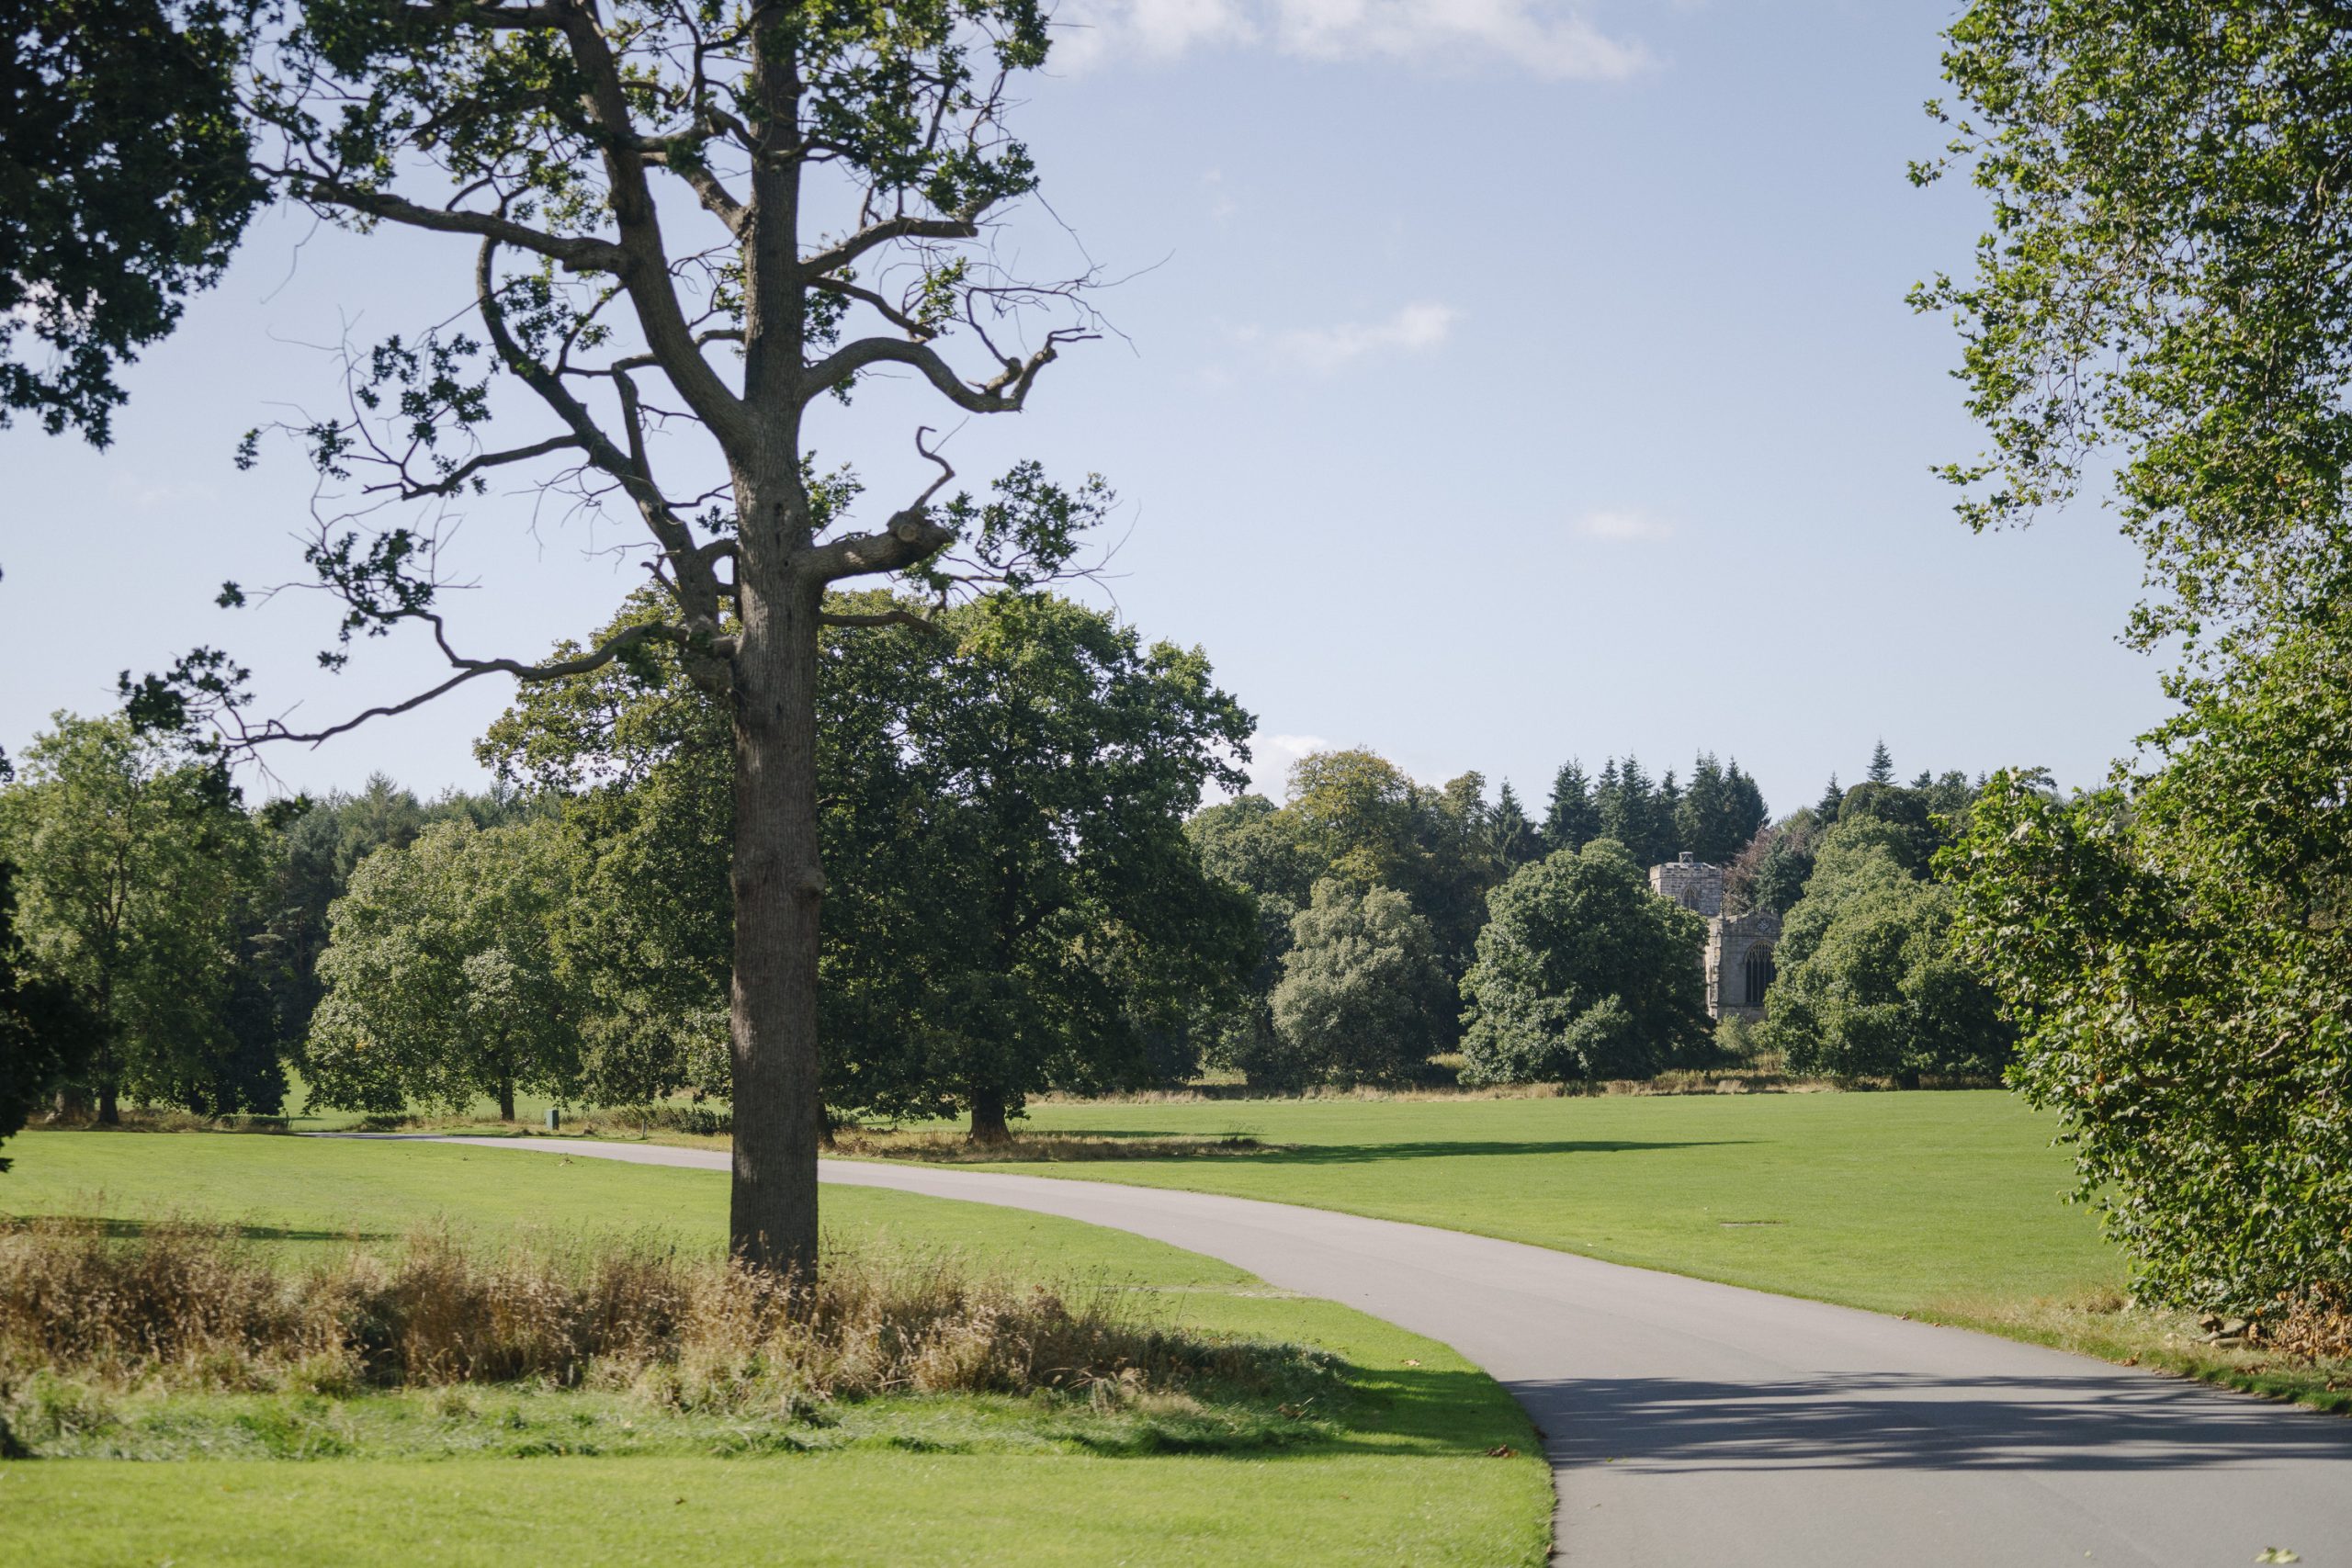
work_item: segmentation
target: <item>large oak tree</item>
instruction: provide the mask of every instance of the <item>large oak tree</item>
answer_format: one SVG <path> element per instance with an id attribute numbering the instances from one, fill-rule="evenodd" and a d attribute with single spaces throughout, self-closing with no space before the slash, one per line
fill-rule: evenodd
<path id="1" fill-rule="evenodd" d="M 1036 1 L 700 0 L 307 0 L 260 54 L 246 94 L 263 173 L 287 198 L 358 231 L 390 226 L 448 238 L 470 283 L 463 322 L 355 348 L 349 412 L 299 424 L 312 459 L 352 506 L 311 540 L 309 564 L 344 604 L 343 642 L 416 625 L 447 654 L 451 672 L 433 689 L 301 738 L 316 739 L 490 674 L 545 682 L 667 645 L 698 687 L 727 704 L 733 757 L 732 1246 L 755 1265 L 808 1271 L 817 1258 L 818 925 L 826 886 L 818 838 L 815 711 L 827 588 L 869 574 L 909 574 L 940 595 L 963 579 L 1024 584 L 1057 570 L 1108 499 L 1098 484 L 1066 492 L 1023 466 L 985 500 L 946 495 L 953 473 L 920 430 L 913 440 L 938 475 L 878 521 L 859 523 L 855 479 L 816 464 L 808 412 L 880 371 L 924 383 L 958 417 L 1019 411 L 1047 365 L 1091 325 L 1080 280 L 1043 284 L 1004 273 L 989 243 L 1004 209 L 1035 187 L 1033 162 L 1005 124 L 1009 83 L 1046 58 L 1046 20 Z M 439 506 L 488 485 L 528 478 L 632 521 L 665 607 L 576 656 L 549 663 L 461 649 L 441 610 Z M 241 744 L 295 737 L 288 726 L 247 718 L 245 674 L 218 650 L 201 649 L 130 691 L 141 716 L 211 716 Z"/>

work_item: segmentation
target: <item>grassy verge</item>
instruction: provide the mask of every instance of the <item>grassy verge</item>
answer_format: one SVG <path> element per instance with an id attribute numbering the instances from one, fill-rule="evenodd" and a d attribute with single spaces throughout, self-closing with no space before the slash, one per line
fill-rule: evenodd
<path id="1" fill-rule="evenodd" d="M 752 1540 L 760 1560 L 797 1563 L 1385 1563 L 1540 1564 L 1548 1542 L 1549 1482 L 1522 1415 L 1496 1384 L 1447 1349 L 1333 1304 L 1287 1296 L 1226 1265 L 1126 1235 L 1043 1216 L 854 1189 L 828 1192 L 832 1235 L 858 1246 L 978 1258 L 1011 1278 L 1090 1280 L 1134 1295 L 1183 1333 L 1308 1344 L 1342 1360 L 1332 1397 L 1295 1416 L 1208 1397 L 1194 1410 L 985 1393 L 840 1401 L 819 1415 L 677 1410 L 654 1416 L 628 1392 L 509 1384 L 356 1393 L 119 1390 L 87 1417 L 85 1454 L 211 1454 L 207 1460 L 134 1464 L 96 1456 L 0 1464 L 0 1560 L 14 1563 L 416 1562 L 741 1562 Z M 0 1180 L 0 1205 L 17 1214 L 80 1215 L 130 1227 L 158 1213 L 235 1218 L 248 1241 L 301 1268 L 359 1247 L 394 1247 L 421 1218 L 442 1217 L 488 1240 L 622 1230 L 714 1254 L 723 1239 L 724 1176 L 424 1144 L 51 1133 L 11 1141 L 17 1169 Z"/>
<path id="2" fill-rule="evenodd" d="M 2001 1090 L 1945 1092 L 1448 1100 L 1379 1099 L 1035 1105 L 1022 1130 L 1024 1137 L 1125 1139 L 1248 1137 L 1271 1146 L 1247 1160 L 1126 1159 L 1074 1169 L 1057 1162 L 1005 1161 L 1002 1169 L 1226 1192 L 1464 1230 L 1773 1292 L 1941 1321 L 2332 1409 L 2352 1409 L 2352 1365 L 2301 1362 L 2261 1348 L 2208 1343 L 2191 1317 L 2124 1307 L 2125 1265 L 2085 1209 L 2064 1202 L 2074 1175 L 2050 1121 Z"/>

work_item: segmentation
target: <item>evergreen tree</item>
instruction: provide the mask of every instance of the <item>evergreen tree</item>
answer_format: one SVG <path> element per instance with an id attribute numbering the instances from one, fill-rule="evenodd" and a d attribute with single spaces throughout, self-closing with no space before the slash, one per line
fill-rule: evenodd
<path id="1" fill-rule="evenodd" d="M 1629 756 L 1621 765 L 1612 759 L 1603 772 L 1595 800 L 1600 818 L 1600 836 L 1616 840 L 1643 866 L 1673 858 L 1676 834 L 1660 795 L 1635 758 Z"/>
<path id="2" fill-rule="evenodd" d="M 1844 795 L 1834 772 L 1829 778 L 1821 799 L 1814 808 L 1818 822 L 1825 829 L 1838 819 Z"/>
<path id="3" fill-rule="evenodd" d="M 1875 744 L 1867 773 L 1867 782 L 1881 784 L 1891 784 L 1894 778 L 1894 768 L 1890 753 L 1882 738 Z"/>
<path id="4" fill-rule="evenodd" d="M 1548 851 L 1578 850 L 1600 833 L 1599 816 L 1593 801 L 1590 785 L 1579 761 L 1572 760 L 1559 769 L 1555 779 L 1542 834 L 1544 846 Z"/>
<path id="5" fill-rule="evenodd" d="M 1728 780 L 1713 753 L 1702 753 L 1696 759 L 1689 787 L 1677 805 L 1677 829 L 1680 847 L 1695 854 L 1701 861 L 1717 864 L 1726 863 L 1745 841 L 1732 832 Z"/>
<path id="6" fill-rule="evenodd" d="M 1543 855 L 1544 848 L 1542 837 L 1525 812 L 1508 780 L 1500 785 L 1496 804 L 1487 815 L 1487 840 L 1502 876 Z"/>
<path id="7" fill-rule="evenodd" d="M 1730 839 L 1736 846 L 1743 847 L 1753 840 L 1770 820 L 1770 811 L 1756 781 L 1743 771 L 1735 759 L 1728 765 L 1726 773 L 1727 822 Z"/>

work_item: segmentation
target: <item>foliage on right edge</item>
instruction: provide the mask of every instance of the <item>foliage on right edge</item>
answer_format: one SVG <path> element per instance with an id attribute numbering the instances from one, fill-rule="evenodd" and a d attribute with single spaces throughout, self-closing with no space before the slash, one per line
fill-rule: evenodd
<path id="1" fill-rule="evenodd" d="M 2290 637 L 2267 657 L 2188 688 L 2187 711 L 2153 737 L 2170 764 L 2066 803 L 2052 798 L 2035 773 L 1996 775 L 1945 863 L 1958 882 L 1962 951 L 1989 970 L 2025 1030 L 2012 1080 L 2036 1104 L 2058 1111 L 2076 1154 L 2083 1191 L 2134 1259 L 2142 1293 L 2158 1301 L 2259 1314 L 2339 1288 L 2352 1278 L 2352 937 L 2345 919 L 2352 840 L 2344 791 L 2352 773 L 2352 639 L 2335 626 Z"/>

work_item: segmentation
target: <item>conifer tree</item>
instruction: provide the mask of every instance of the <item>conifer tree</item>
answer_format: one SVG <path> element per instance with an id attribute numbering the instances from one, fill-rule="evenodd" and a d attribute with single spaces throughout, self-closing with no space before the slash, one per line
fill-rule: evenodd
<path id="1" fill-rule="evenodd" d="M 1882 738 L 1875 744 L 1867 773 L 1867 782 L 1882 784 L 1891 784 L 1894 779 L 1894 768 L 1890 753 Z"/>
<path id="2" fill-rule="evenodd" d="M 1599 817 L 1588 778 L 1578 761 L 1571 760 L 1557 770 L 1542 832 L 1544 847 L 1553 852 L 1562 849 L 1578 850 L 1600 833 Z"/>
<path id="3" fill-rule="evenodd" d="M 1487 814 L 1487 839 L 1501 874 L 1508 875 L 1510 871 L 1542 856 L 1544 850 L 1543 839 L 1527 815 L 1508 780 L 1500 785 L 1496 804 Z"/>

